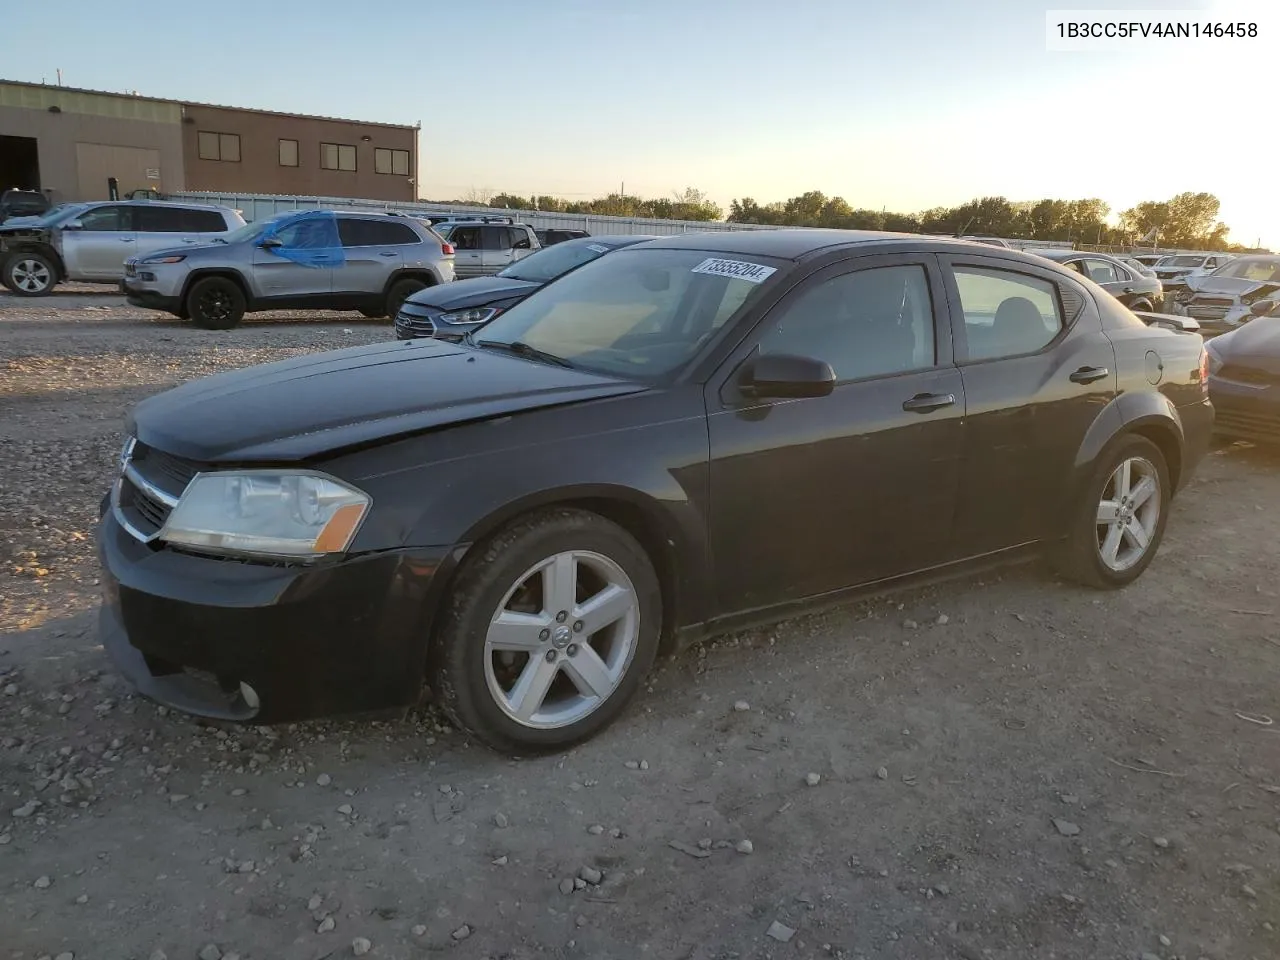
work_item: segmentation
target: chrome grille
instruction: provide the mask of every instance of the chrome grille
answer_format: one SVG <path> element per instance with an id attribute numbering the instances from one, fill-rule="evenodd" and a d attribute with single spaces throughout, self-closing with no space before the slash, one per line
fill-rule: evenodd
<path id="1" fill-rule="evenodd" d="M 173 456 L 133 440 L 122 453 L 121 472 L 113 492 L 113 505 L 116 518 L 128 533 L 140 541 L 149 542 L 158 534 L 189 483 L 200 471 L 200 466 L 194 462 Z"/>
<path id="2" fill-rule="evenodd" d="M 431 311 L 425 307 L 407 302 L 402 305 L 395 319 L 396 335 L 402 339 L 421 337 L 431 337 L 435 335 L 436 327 L 431 315 Z"/>

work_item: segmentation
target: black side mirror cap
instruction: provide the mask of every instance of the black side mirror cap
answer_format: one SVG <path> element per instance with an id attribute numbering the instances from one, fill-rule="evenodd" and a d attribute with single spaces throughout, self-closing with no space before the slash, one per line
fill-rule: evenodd
<path id="1" fill-rule="evenodd" d="M 762 398 L 806 398 L 826 396 L 833 392 L 837 380 L 835 372 L 829 363 L 810 357 L 782 354 L 761 354 L 745 370 L 740 386 L 747 396 Z"/>

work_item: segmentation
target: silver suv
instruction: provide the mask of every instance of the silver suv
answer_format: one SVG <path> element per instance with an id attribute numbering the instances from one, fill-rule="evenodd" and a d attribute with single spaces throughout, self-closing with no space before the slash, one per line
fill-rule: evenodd
<path id="1" fill-rule="evenodd" d="M 529 225 L 514 223 L 508 218 L 506 223 L 495 223 L 486 218 L 482 220 L 458 221 L 438 224 L 435 229 L 453 245 L 456 251 L 456 270 L 459 279 L 494 275 L 506 267 L 540 249 L 541 245 L 533 228 Z"/>
<path id="2" fill-rule="evenodd" d="M 286 309 L 358 310 L 368 317 L 395 316 L 405 298 L 421 289 L 454 280 L 454 249 L 420 219 L 394 214 L 322 211 L 289 212 L 245 227 L 214 245 L 164 250 L 126 261 L 124 289 L 130 304 L 166 311 L 206 329 L 232 329 L 247 312 Z"/>
<path id="3" fill-rule="evenodd" d="M 18 296 L 45 296 L 61 281 L 118 282 L 125 276 L 124 260 L 132 256 L 146 256 L 157 250 L 184 245 L 208 244 L 246 225 L 239 212 L 222 206 L 150 201 L 106 201 L 63 206 L 34 221 L 0 227 L 0 282 Z"/>

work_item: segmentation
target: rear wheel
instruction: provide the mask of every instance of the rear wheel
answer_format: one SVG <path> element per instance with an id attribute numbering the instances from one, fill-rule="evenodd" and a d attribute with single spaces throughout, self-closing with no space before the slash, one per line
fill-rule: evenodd
<path id="1" fill-rule="evenodd" d="M 621 713 L 649 670 L 656 656 L 662 613 L 660 589 L 652 564 L 638 542 L 614 523 L 587 511 L 555 508 L 511 525 L 477 550 L 460 573 L 432 651 L 431 685 L 441 706 L 455 722 L 497 750 L 530 753 L 564 748 L 599 733 Z"/>
<path id="2" fill-rule="evenodd" d="M 3 266 L 4 285 L 17 296 L 30 297 L 49 295 L 57 281 L 57 270 L 51 259 L 43 254 L 35 252 L 19 252 L 12 255 Z"/>
<path id="3" fill-rule="evenodd" d="M 1159 448 L 1144 436 L 1128 435 L 1119 440 L 1101 460 L 1080 501 L 1060 562 L 1063 574 L 1085 584 L 1102 588 L 1118 588 L 1128 585 L 1138 578 L 1154 558 L 1164 533 L 1171 490 L 1166 462 Z"/>
<path id="4" fill-rule="evenodd" d="M 222 330 L 234 328 L 242 319 L 246 309 L 246 300 L 243 292 L 235 282 L 225 277 L 209 277 L 197 281 L 190 289 L 185 302 L 185 308 L 195 326 L 205 329 Z"/>
<path id="5" fill-rule="evenodd" d="M 428 285 L 419 279 L 407 278 L 394 282 L 387 292 L 386 307 L 384 315 L 394 320 L 398 313 L 403 302 L 411 295 L 425 288 Z"/>

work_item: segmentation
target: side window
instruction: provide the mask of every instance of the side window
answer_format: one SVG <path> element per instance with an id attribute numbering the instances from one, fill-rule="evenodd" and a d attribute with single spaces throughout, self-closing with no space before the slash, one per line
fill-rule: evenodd
<path id="1" fill-rule="evenodd" d="M 963 311 L 969 359 L 980 360 L 1029 354 L 1040 350 L 1055 338 L 1063 325 L 1056 287 L 1046 280 L 1005 270 L 970 267 L 956 267 L 955 276 Z"/>
<path id="2" fill-rule="evenodd" d="M 510 250 L 513 245 L 512 231 L 505 227 L 493 226 L 485 226 L 480 228 L 484 250 L 492 251 L 503 251 Z"/>
<path id="3" fill-rule="evenodd" d="M 380 245 L 400 245 L 415 244 L 421 242 L 419 236 L 406 223 L 380 221 L 375 223 Z"/>
<path id="4" fill-rule="evenodd" d="M 211 210 L 202 210 L 188 209 L 183 211 L 185 226 L 186 231 L 201 233 L 213 233 L 226 232 L 229 228 L 221 213 Z"/>
<path id="5" fill-rule="evenodd" d="M 1073 260 L 1066 264 L 1067 267 L 1073 271 L 1083 276 L 1088 276 L 1088 272 L 1084 260 Z"/>
<path id="6" fill-rule="evenodd" d="M 133 230 L 129 208 L 118 206 L 103 206 L 87 211 L 78 218 L 84 230 L 96 232 L 125 231 Z"/>
<path id="7" fill-rule="evenodd" d="M 377 241 L 372 228 L 375 224 L 371 221 L 347 217 L 338 217 L 337 222 L 338 232 L 342 247 L 359 247 L 376 245 Z"/>
<path id="8" fill-rule="evenodd" d="M 1124 279 L 1113 265 L 1107 261 L 1095 260 L 1087 260 L 1088 276 L 1095 282 L 1100 284 L 1120 282 Z"/>
<path id="9" fill-rule="evenodd" d="M 188 211 L 179 208 L 155 206 L 141 206 L 136 210 L 137 222 L 137 228 L 140 232 L 159 233 L 180 233 L 188 230 L 186 216 Z"/>
<path id="10" fill-rule="evenodd" d="M 919 264 L 865 269 L 833 277 L 811 287 L 783 308 L 781 317 L 761 341 L 761 352 L 802 355 L 829 362 L 840 381 L 895 374 L 935 365 L 933 310 L 925 268 Z"/>
<path id="11" fill-rule="evenodd" d="M 480 250 L 480 227 L 455 227 L 449 234 L 449 242 L 458 250 Z"/>

